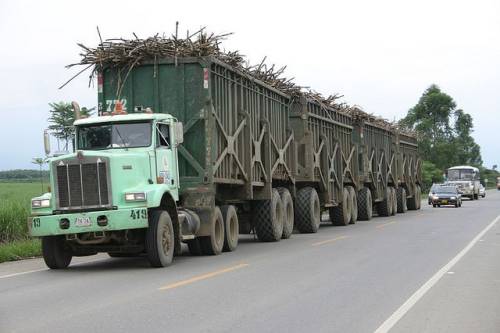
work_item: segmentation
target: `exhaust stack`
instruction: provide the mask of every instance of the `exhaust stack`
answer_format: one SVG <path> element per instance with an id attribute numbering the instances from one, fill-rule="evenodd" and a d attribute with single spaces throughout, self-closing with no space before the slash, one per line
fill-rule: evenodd
<path id="1" fill-rule="evenodd" d="M 71 103 L 73 107 L 75 118 L 75 120 L 77 120 L 81 118 L 80 112 L 80 108 L 79 104 L 75 101 L 71 101 L 73 102 Z"/>

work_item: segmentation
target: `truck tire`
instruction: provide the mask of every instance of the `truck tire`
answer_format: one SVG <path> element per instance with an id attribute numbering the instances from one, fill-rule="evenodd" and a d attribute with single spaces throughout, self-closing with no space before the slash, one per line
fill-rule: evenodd
<path id="1" fill-rule="evenodd" d="M 358 219 L 358 203 L 356 191 L 353 186 L 349 186 L 347 187 L 349 194 L 349 196 L 351 204 L 351 217 L 350 224 L 355 224 Z"/>
<path id="2" fill-rule="evenodd" d="M 221 211 L 219 207 L 215 206 L 210 227 L 210 236 L 205 236 L 199 237 L 200 246 L 203 254 L 208 255 L 218 255 L 222 252 L 224 244 L 225 232 L 225 226 L 223 216 Z"/>
<path id="3" fill-rule="evenodd" d="M 223 216 L 225 227 L 225 235 L 224 240 L 223 251 L 230 252 L 235 250 L 238 244 L 239 232 L 239 223 L 236 208 L 232 205 L 225 205 L 227 206 L 222 206 L 221 211 Z"/>
<path id="4" fill-rule="evenodd" d="M 367 221 L 372 219 L 373 213 L 372 197 L 370 189 L 367 187 L 362 187 L 358 193 L 358 200 L 359 198 L 358 207 L 358 219 L 362 221 Z"/>
<path id="5" fill-rule="evenodd" d="M 319 197 L 316 190 L 312 187 L 304 187 L 297 192 L 296 202 L 295 209 L 295 223 L 298 230 L 302 233 L 315 233 L 318 231 L 321 221 L 321 211 Z"/>
<path id="6" fill-rule="evenodd" d="M 421 209 L 421 189 L 420 185 L 417 185 L 416 188 L 417 200 L 416 205 L 416 209 L 419 210 Z"/>
<path id="7" fill-rule="evenodd" d="M 47 266 L 52 269 L 63 269 L 68 267 L 72 259 L 72 254 L 71 250 L 65 245 L 65 241 L 64 236 L 43 236 L 42 239 L 42 252 L 44 260 Z"/>
<path id="8" fill-rule="evenodd" d="M 281 239 L 283 230 L 283 219 L 284 215 L 283 211 L 283 207 L 280 196 L 277 190 L 273 189 L 272 191 L 271 200 L 264 200 L 257 202 L 254 214 L 254 223 L 257 236 L 259 240 L 265 242 L 278 241 Z"/>
<path id="9" fill-rule="evenodd" d="M 279 192 L 283 207 L 284 213 L 283 222 L 283 226 L 282 239 L 286 239 L 290 238 L 293 232 L 294 224 L 294 210 L 292 197 L 288 189 L 282 187 L 278 189 L 278 193 Z"/>
<path id="10" fill-rule="evenodd" d="M 391 215 L 393 216 L 397 214 L 397 200 L 396 189 L 393 187 L 391 187 L 391 195 L 392 211 Z"/>
<path id="11" fill-rule="evenodd" d="M 405 213 L 407 210 L 406 189 L 404 187 L 400 186 L 397 190 L 397 212 L 400 213 Z"/>
<path id="12" fill-rule="evenodd" d="M 330 219 L 333 225 L 341 226 L 345 226 L 349 224 L 351 220 L 351 209 L 352 205 L 351 200 L 348 189 L 344 187 L 343 191 L 342 202 L 338 206 L 330 208 L 329 212 L 330 214 Z"/>
<path id="13" fill-rule="evenodd" d="M 377 204 L 377 212 L 379 216 L 388 216 L 392 215 L 392 208 L 393 206 L 391 200 L 391 192 L 390 187 L 387 187 L 385 193 L 383 200 L 381 201 Z"/>
<path id="14" fill-rule="evenodd" d="M 166 210 L 149 210 L 149 226 L 146 232 L 145 242 L 147 257 L 152 267 L 165 267 L 171 264 L 173 259 L 175 244 L 174 230 L 171 218 Z"/>
<path id="15" fill-rule="evenodd" d="M 417 193 L 417 188 L 415 185 L 415 191 L 413 196 L 409 198 L 407 198 L 407 206 L 408 210 L 416 210 L 418 206 L 417 205 L 418 200 Z"/>

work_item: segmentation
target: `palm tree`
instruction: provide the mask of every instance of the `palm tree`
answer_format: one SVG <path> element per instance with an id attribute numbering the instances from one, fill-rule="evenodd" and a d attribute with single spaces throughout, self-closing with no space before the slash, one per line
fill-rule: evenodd
<path id="1" fill-rule="evenodd" d="M 54 136 L 59 139 L 63 140 L 65 143 L 65 151 L 68 151 L 69 142 L 73 142 L 74 133 L 74 129 L 73 125 L 75 118 L 73 107 L 71 103 L 63 102 L 57 103 L 49 103 L 50 109 L 50 116 L 48 120 L 51 124 L 49 128 Z M 80 115 L 86 117 L 90 116 L 93 112 L 95 108 L 90 108 L 82 107 L 80 111 Z"/>
<path id="2" fill-rule="evenodd" d="M 43 176 L 42 167 L 43 169 L 43 164 L 47 163 L 47 159 L 38 157 L 39 158 L 33 158 L 32 161 L 33 164 L 39 165 L 40 170 L 40 174 L 41 184 L 42 194 L 44 191 Z"/>

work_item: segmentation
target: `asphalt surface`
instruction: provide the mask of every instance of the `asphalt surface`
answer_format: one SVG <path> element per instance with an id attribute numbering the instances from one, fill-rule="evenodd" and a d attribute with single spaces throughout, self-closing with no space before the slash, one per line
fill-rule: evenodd
<path id="1" fill-rule="evenodd" d="M 432 208 L 423 204 L 423 209 L 385 218 L 378 218 L 346 227 L 322 226 L 317 234 L 294 234 L 291 239 L 273 243 L 259 243 L 250 235 L 243 236 L 236 251 L 212 257 L 193 257 L 186 254 L 176 258 L 172 267 L 153 270 L 143 258 L 109 258 L 105 255 L 77 258 L 66 271 L 47 271 L 41 258 L 0 265 L 0 332 L 230 332 L 375 332 L 392 328 L 390 332 L 500 332 L 500 222 L 492 223 L 500 214 L 500 192 L 488 191 L 486 198 L 478 201 L 464 201 L 462 208 Z M 460 259 L 424 292 L 417 301 L 403 312 L 398 309 L 453 259 L 461 253 Z M 398 319 L 388 326 L 383 325 L 398 313 Z M 470 243 L 488 226 L 488 230 L 472 244 Z"/>

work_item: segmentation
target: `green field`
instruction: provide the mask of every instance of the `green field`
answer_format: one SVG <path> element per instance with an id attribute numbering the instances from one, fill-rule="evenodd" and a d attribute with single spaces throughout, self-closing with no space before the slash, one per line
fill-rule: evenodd
<path id="1" fill-rule="evenodd" d="M 17 240 L 24 240 L 28 238 L 27 231 L 27 219 L 29 215 L 31 198 L 40 194 L 41 194 L 42 190 L 40 183 L 17 182 L 16 183 L 10 182 L 0 182 L 0 244 L 10 242 Z"/>

